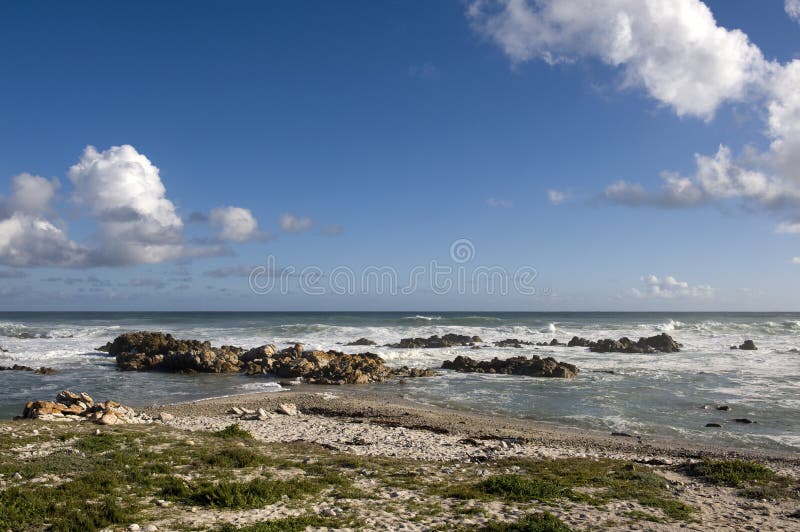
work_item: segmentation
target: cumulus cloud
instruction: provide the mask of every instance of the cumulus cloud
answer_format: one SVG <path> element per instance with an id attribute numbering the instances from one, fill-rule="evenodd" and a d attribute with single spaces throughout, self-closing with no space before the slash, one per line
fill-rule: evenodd
<path id="1" fill-rule="evenodd" d="M 314 222 L 308 217 L 298 217 L 288 213 L 286 213 L 281 216 L 280 223 L 281 228 L 284 232 L 291 233 L 297 233 L 305 231 L 311 228 Z"/>
<path id="2" fill-rule="evenodd" d="M 791 261 L 792 263 L 793 264 L 800 265 L 800 256 L 796 257 L 793 257 Z"/>
<path id="3" fill-rule="evenodd" d="M 595 57 L 623 72 L 625 86 L 644 88 L 651 97 L 673 108 L 678 115 L 692 115 L 709 119 L 723 102 L 743 100 L 750 89 L 761 80 L 766 63 L 760 50 L 750 42 L 746 34 L 718 26 L 709 8 L 699 0 L 608 0 L 592 3 L 589 10 L 584 0 L 474 0 L 466 12 L 476 30 L 500 46 L 515 64 L 538 58 L 550 63 L 573 61 L 582 57 Z"/>
<path id="4" fill-rule="evenodd" d="M 220 228 L 219 237 L 222 240 L 228 240 L 236 242 L 243 242 L 257 239 L 265 237 L 265 234 L 260 231 L 258 223 L 250 210 L 239 207 L 229 206 L 214 208 L 209 215 L 209 220 L 212 225 Z"/>
<path id="5" fill-rule="evenodd" d="M 513 207 L 513 202 L 509 200 L 499 199 L 494 198 L 490 198 L 486 200 L 487 205 L 492 208 L 509 208 Z"/>
<path id="6" fill-rule="evenodd" d="M 800 22 L 800 0 L 786 0 L 784 5 L 785 11 L 789 17 L 798 22 Z"/>
<path id="7" fill-rule="evenodd" d="M 15 212 L 20 212 L 30 214 L 36 214 L 49 213 L 51 209 L 50 205 L 60 185 L 60 181 L 56 178 L 49 180 L 45 178 L 27 173 L 23 173 L 13 177 L 11 181 L 11 189 L 12 195 L 7 199 L 0 199 L 0 215 L 9 216 Z"/>
<path id="8" fill-rule="evenodd" d="M 70 240 L 65 230 L 46 219 L 21 212 L 16 212 L 9 217 L 0 221 L 0 263 L 16 267 L 37 266 L 79 266 L 86 263 L 87 249 Z"/>
<path id="9" fill-rule="evenodd" d="M 547 192 L 548 201 L 553 205 L 559 205 L 567 200 L 571 197 L 571 193 L 553 189 L 549 189 Z"/>
<path id="10" fill-rule="evenodd" d="M 668 276 L 661 278 L 653 274 L 641 277 L 643 287 L 639 288 L 632 288 L 631 293 L 638 298 L 653 298 L 662 299 L 685 298 L 708 298 L 714 295 L 714 290 L 711 286 L 706 284 L 700 285 L 690 285 L 688 282 L 676 280 L 673 276 Z"/>
<path id="11" fill-rule="evenodd" d="M 87 146 L 78 162 L 69 169 L 68 175 L 74 187 L 73 199 L 79 205 L 86 207 L 97 221 L 99 229 L 97 238 L 101 244 L 93 251 L 92 261 L 96 264 L 121 265 L 148 263 L 157 263 L 177 258 L 183 254 L 183 222 L 176 213 L 174 204 L 166 197 L 166 190 L 157 167 L 145 156 L 129 145 L 113 146 L 102 152 L 91 146 Z"/>

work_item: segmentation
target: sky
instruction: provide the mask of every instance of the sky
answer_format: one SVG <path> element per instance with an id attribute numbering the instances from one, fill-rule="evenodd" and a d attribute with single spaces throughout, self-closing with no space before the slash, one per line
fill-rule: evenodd
<path id="1" fill-rule="evenodd" d="M 355 1 L 343 2 L 3 2 L 0 9 L 0 310 L 800 310 L 800 0 L 595 0 L 547 0 Z"/>

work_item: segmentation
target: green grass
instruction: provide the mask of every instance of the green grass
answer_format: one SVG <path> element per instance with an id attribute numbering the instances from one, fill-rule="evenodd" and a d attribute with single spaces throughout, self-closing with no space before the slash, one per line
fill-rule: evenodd
<path id="1" fill-rule="evenodd" d="M 456 485 L 448 488 L 443 492 L 446 497 L 462 499 L 481 499 L 499 497 L 507 500 L 518 501 L 524 501 L 535 500 L 543 502 L 548 502 L 568 494 L 569 488 L 552 481 L 518 475 L 506 474 L 490 477 L 476 484 Z"/>
<path id="2" fill-rule="evenodd" d="M 541 513 L 533 513 L 525 515 L 517 522 L 510 523 L 494 521 L 487 524 L 481 531 L 484 532 L 570 532 L 572 529 L 555 516 L 546 512 Z"/>
<path id="3" fill-rule="evenodd" d="M 252 435 L 248 430 L 242 429 L 238 423 L 235 423 L 223 429 L 212 433 L 214 435 L 220 438 L 249 439 L 253 439 Z"/>
<path id="4" fill-rule="evenodd" d="M 278 502 L 285 496 L 292 499 L 305 495 L 316 494 L 324 487 L 322 483 L 306 480 L 276 480 L 259 478 L 246 482 L 225 482 L 213 483 L 204 481 L 188 488 L 188 493 L 185 499 L 187 503 L 217 508 L 244 509 L 260 507 Z"/>
<path id="5" fill-rule="evenodd" d="M 797 498 L 800 487 L 789 478 L 779 475 L 770 468 L 755 462 L 739 460 L 716 460 L 704 459 L 703 461 L 683 466 L 689 476 L 699 477 L 709 483 L 736 488 L 740 488 L 740 495 L 749 498 L 764 498 L 768 499 Z"/>
<path id="6" fill-rule="evenodd" d="M 229 524 L 224 525 L 216 530 L 219 532 L 300 532 L 305 531 L 308 527 L 317 528 L 339 528 L 342 524 L 341 520 L 330 518 L 325 518 L 312 514 L 307 514 L 300 516 L 283 518 L 239 527 Z"/>

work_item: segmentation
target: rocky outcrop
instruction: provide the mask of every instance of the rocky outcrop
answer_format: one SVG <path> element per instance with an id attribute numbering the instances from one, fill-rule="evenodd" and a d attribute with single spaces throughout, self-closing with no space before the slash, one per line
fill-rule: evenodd
<path id="1" fill-rule="evenodd" d="M 47 367 L 42 367 L 36 368 L 15 364 L 12 366 L 0 366 L 0 371 L 27 371 L 32 372 L 36 374 L 47 375 L 52 375 L 56 373 L 55 369 Z"/>
<path id="2" fill-rule="evenodd" d="M 222 373 L 239 371 L 241 364 L 239 356 L 244 350 L 238 347 L 224 346 L 214 349 L 209 343 L 196 340 L 177 340 L 171 335 L 158 332 L 135 332 L 121 335 L 114 340 L 109 348 L 108 353 L 116 358 L 117 366 L 123 370 L 156 370 L 182 372 L 201 372 Z"/>
<path id="3" fill-rule="evenodd" d="M 347 346 L 373 346 L 377 345 L 377 343 L 369 339 L 365 338 L 359 338 L 359 339 L 349 343 L 345 344 Z"/>
<path id="4" fill-rule="evenodd" d="M 399 343 L 390 345 L 389 347 L 398 348 L 441 348 L 457 346 L 470 346 L 483 341 L 479 336 L 470 336 L 454 334 L 450 333 L 441 337 L 434 335 L 427 338 L 403 338 Z"/>
<path id="5" fill-rule="evenodd" d="M 757 350 L 757 348 L 755 344 L 752 340 L 748 339 L 742 343 L 742 344 L 737 347 L 738 346 L 731 346 L 731 349 L 734 350 L 738 349 L 741 350 Z"/>
<path id="6" fill-rule="evenodd" d="M 581 337 L 575 336 L 568 342 L 567 347 L 587 347 L 593 352 L 603 353 L 610 352 L 635 353 L 647 353 L 662 352 L 666 353 L 679 352 L 682 346 L 666 333 L 662 333 L 651 337 L 644 337 L 640 338 L 635 342 L 627 337 L 623 337 L 618 340 L 610 339 L 604 339 L 593 341 Z"/>
<path id="7" fill-rule="evenodd" d="M 152 332 L 138 332 L 121 335 L 110 344 L 109 353 L 116 357 L 118 367 L 123 370 L 141 371 L 152 370 L 179 372 L 213 372 L 218 373 L 242 371 L 250 375 L 266 374 L 285 379 L 298 379 L 310 384 L 358 384 L 382 382 L 392 377 L 418 377 L 434 375 L 433 371 L 406 367 L 397 370 L 386 366 L 383 359 L 374 353 L 348 354 L 336 351 L 306 351 L 300 343 L 279 351 L 274 344 L 268 344 L 248 350 L 232 346 L 212 347 L 209 342 L 200 342 L 196 340 L 178 340 L 167 334 Z"/>
<path id="8" fill-rule="evenodd" d="M 530 358 L 522 357 L 512 357 L 504 360 L 497 358 L 487 361 L 477 361 L 467 356 L 457 356 L 453 361 L 446 361 L 442 364 L 442 368 L 465 373 L 486 373 L 520 375 L 535 377 L 549 377 L 572 378 L 576 376 L 579 371 L 577 367 L 571 364 L 559 362 L 550 357 L 543 359 L 535 355 Z"/>
<path id="9" fill-rule="evenodd" d="M 38 400 L 26 403 L 21 418 L 26 419 L 38 419 L 46 421 L 88 421 L 104 425 L 112 425 L 136 423 L 146 423 L 152 420 L 147 416 L 138 414 L 131 408 L 114 401 L 96 402 L 86 392 L 76 393 L 64 390 L 58 393 L 55 401 Z"/>
<path id="10" fill-rule="evenodd" d="M 566 344 L 560 342 L 556 339 L 555 338 L 548 342 L 537 342 L 536 345 L 545 347 L 546 346 L 550 347 L 561 346 L 566 346 Z"/>

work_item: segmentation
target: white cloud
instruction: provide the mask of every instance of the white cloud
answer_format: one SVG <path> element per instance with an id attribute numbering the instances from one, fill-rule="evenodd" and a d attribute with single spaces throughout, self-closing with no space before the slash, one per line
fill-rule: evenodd
<path id="1" fill-rule="evenodd" d="M 341 225 L 335 224 L 334 224 L 323 227 L 321 230 L 322 233 L 326 235 L 338 235 L 342 233 L 344 229 Z"/>
<path id="2" fill-rule="evenodd" d="M 800 234 L 800 221 L 786 221 L 780 223 L 776 228 L 776 233 L 791 234 Z"/>
<path id="3" fill-rule="evenodd" d="M 800 22 L 800 0 L 786 0 L 784 5 L 785 11 L 789 17 L 798 22 Z"/>
<path id="4" fill-rule="evenodd" d="M 210 223 L 214 226 L 220 227 L 219 239 L 239 242 L 243 242 L 261 238 L 265 236 L 260 230 L 258 223 L 250 210 L 239 207 L 231 206 L 225 206 L 212 209 L 209 218 Z"/>
<path id="5" fill-rule="evenodd" d="M 69 239 L 65 231 L 48 220 L 44 218 L 20 212 L 16 212 L 9 217 L 0 221 L 0 263 L 17 267 L 34 266 L 79 266 L 85 264 L 87 256 L 87 250 Z"/>
<path id="6" fill-rule="evenodd" d="M 706 284 L 700 285 L 691 285 L 687 282 L 683 281 L 679 281 L 672 276 L 668 276 L 661 278 L 651 274 L 640 278 L 643 284 L 643 288 L 634 288 L 630 291 L 635 297 L 642 298 L 672 299 L 675 298 L 708 298 L 713 296 L 714 290 L 711 286 Z"/>
<path id="7" fill-rule="evenodd" d="M 553 205 L 559 205 L 571 197 L 571 193 L 552 189 L 547 190 L 548 201 Z"/>
<path id="8" fill-rule="evenodd" d="M 793 264 L 800 265 L 800 256 L 796 257 L 793 257 L 791 261 L 792 263 Z"/>
<path id="9" fill-rule="evenodd" d="M 9 215 L 15 212 L 21 212 L 31 214 L 38 214 L 50 212 L 50 205 L 60 185 L 59 179 L 55 178 L 51 180 L 27 173 L 22 173 L 12 178 L 11 183 L 12 194 L 10 198 L 0 201 L 0 212 L 5 212 Z"/>
<path id="10" fill-rule="evenodd" d="M 672 107 L 679 116 L 692 115 L 709 119 L 723 102 L 743 100 L 751 88 L 759 83 L 767 66 L 762 54 L 743 32 L 718 26 L 709 8 L 699 0 L 609 0 L 588 4 L 583 0 L 474 0 L 466 12 L 476 30 L 499 45 L 515 64 L 539 58 L 550 63 L 571 61 L 581 57 L 595 57 L 612 66 L 621 68 L 624 75 L 624 85 L 642 87 L 655 99 Z"/>
<path id="11" fill-rule="evenodd" d="M 183 222 L 176 213 L 173 203 L 165 197 L 166 191 L 159 174 L 159 169 L 145 156 L 129 145 L 122 145 L 100 152 L 93 146 L 87 146 L 78 163 L 70 168 L 68 174 L 74 186 L 73 198 L 76 203 L 87 208 L 98 223 L 100 244 L 93 254 L 92 260 L 97 264 L 120 265 L 161 262 L 179 257 L 183 252 Z"/>
<path id="12" fill-rule="evenodd" d="M 296 233 L 305 231 L 311 228 L 314 222 L 308 217 L 297 217 L 288 213 L 286 213 L 281 216 L 280 223 L 281 228 L 284 232 L 291 233 Z"/>
<path id="13" fill-rule="evenodd" d="M 498 199 L 494 198 L 490 198 L 486 200 L 487 205 L 492 208 L 509 208 L 513 207 L 513 202 L 509 200 Z"/>

